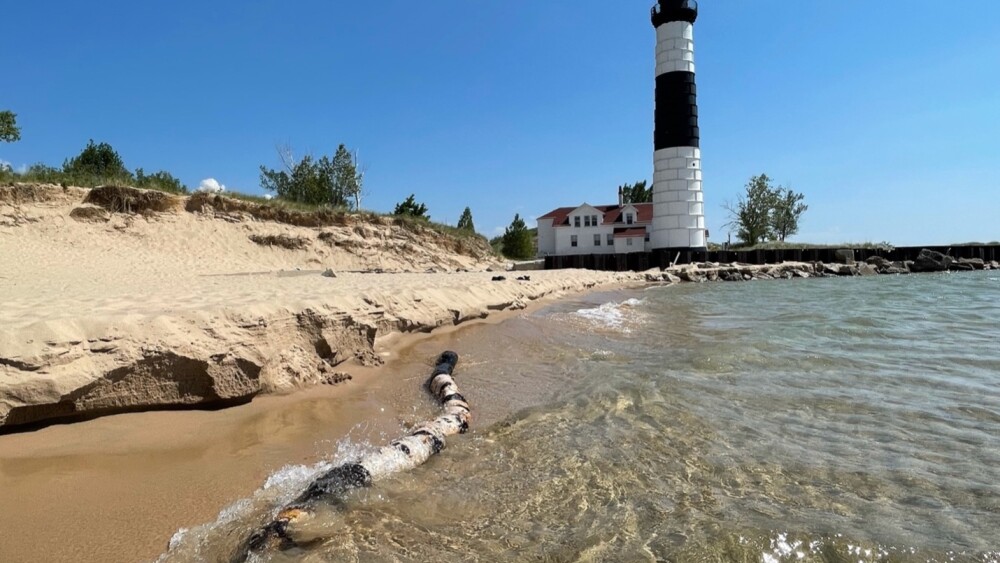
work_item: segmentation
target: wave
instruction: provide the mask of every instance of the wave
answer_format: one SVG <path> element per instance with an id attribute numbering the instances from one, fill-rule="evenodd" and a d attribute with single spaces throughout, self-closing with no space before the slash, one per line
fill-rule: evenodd
<path id="1" fill-rule="evenodd" d="M 640 299 L 633 298 L 619 303 L 611 302 L 603 304 L 598 307 L 577 310 L 574 315 L 600 327 L 614 329 L 626 333 L 630 333 L 634 325 L 642 321 L 638 309 L 646 303 Z"/>

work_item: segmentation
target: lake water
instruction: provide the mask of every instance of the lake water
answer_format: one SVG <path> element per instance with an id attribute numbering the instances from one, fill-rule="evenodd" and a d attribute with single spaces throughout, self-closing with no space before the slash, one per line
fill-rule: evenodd
<path id="1" fill-rule="evenodd" d="M 344 507 L 326 513 L 322 541 L 268 558 L 281 561 L 1000 561 L 1000 273 L 976 273 L 688 285 L 592 295 L 562 301 L 495 326 L 473 326 L 419 343 L 400 357 L 400 374 L 384 377 L 364 393 L 379 404 L 380 420 L 363 422 L 347 435 L 316 438 L 323 462 L 311 466 L 291 465 L 272 475 L 253 496 L 225 509 L 217 521 L 177 533 L 162 561 L 227 561 L 236 545 L 323 470 L 384 443 L 437 412 L 422 387 L 433 358 L 447 347 L 461 354 L 456 378 L 476 417 L 471 433 L 450 439 L 445 450 L 424 466 L 350 495 Z"/>

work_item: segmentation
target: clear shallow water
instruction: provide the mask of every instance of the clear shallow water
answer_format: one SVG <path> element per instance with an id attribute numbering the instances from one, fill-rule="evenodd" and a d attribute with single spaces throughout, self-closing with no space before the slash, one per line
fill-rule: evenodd
<path id="1" fill-rule="evenodd" d="M 435 412 L 420 388 L 427 362 L 447 346 L 462 354 L 457 378 L 477 417 L 473 434 L 452 439 L 443 453 L 424 466 L 353 495 L 346 510 L 326 514 L 322 541 L 271 560 L 338 561 L 1000 561 L 1000 275 L 986 273 L 693 285 L 591 296 L 558 304 L 498 326 L 476 326 L 420 344 L 406 354 L 417 366 L 379 384 L 386 411 L 402 428 Z M 215 523 L 178 533 L 164 561 L 225 561 L 239 540 L 297 493 L 314 473 L 392 437 L 367 434 L 360 428 L 336 444 L 319 444 L 326 458 L 320 465 L 287 467 L 253 496 L 227 509 Z"/>

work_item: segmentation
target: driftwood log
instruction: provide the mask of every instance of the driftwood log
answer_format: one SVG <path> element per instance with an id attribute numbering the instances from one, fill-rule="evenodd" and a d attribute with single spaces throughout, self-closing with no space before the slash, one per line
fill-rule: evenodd
<path id="1" fill-rule="evenodd" d="M 443 413 L 435 419 L 419 425 L 411 432 L 359 460 L 338 466 L 319 476 L 291 503 L 279 511 L 275 519 L 255 532 L 246 540 L 232 560 L 244 562 L 251 554 L 287 550 L 319 539 L 310 530 L 310 523 L 317 519 L 317 513 L 341 506 L 344 494 L 351 490 L 370 486 L 376 481 L 390 475 L 417 467 L 445 448 L 445 437 L 467 432 L 472 417 L 469 405 L 459 391 L 452 375 L 459 358 L 455 352 L 442 353 L 427 384 L 429 392 L 441 403 Z"/>

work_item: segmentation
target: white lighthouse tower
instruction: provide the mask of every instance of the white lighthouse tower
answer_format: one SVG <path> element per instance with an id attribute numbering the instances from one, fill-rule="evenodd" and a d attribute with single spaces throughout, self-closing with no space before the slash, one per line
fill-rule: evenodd
<path id="1" fill-rule="evenodd" d="M 704 251 L 707 245 L 703 202 L 700 139 L 696 93 L 693 29 L 699 11 L 696 0 L 659 0 L 652 10 L 652 22 L 656 30 L 656 68 L 653 209 L 651 244 L 653 251 L 683 252 Z"/>

